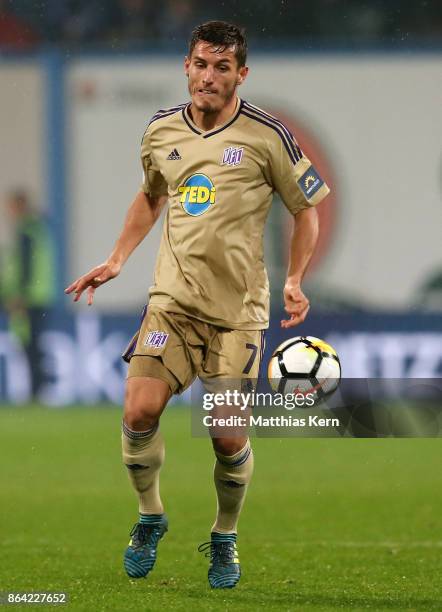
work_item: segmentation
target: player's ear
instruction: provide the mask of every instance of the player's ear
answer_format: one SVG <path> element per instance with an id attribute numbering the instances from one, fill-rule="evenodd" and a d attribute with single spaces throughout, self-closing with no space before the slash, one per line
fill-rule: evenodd
<path id="1" fill-rule="evenodd" d="M 184 70 L 187 77 L 189 77 L 190 59 L 188 56 L 186 56 L 184 62 Z"/>
<path id="2" fill-rule="evenodd" d="M 241 85 L 247 76 L 248 72 L 248 67 L 246 66 L 244 66 L 239 69 L 237 80 L 237 85 Z"/>

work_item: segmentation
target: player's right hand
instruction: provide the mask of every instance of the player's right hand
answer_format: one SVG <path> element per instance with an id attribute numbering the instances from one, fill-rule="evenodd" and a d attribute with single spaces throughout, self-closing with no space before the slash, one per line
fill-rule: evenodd
<path id="1" fill-rule="evenodd" d="M 73 301 L 77 303 L 80 299 L 83 292 L 87 289 L 87 304 L 88 306 L 92 305 L 95 291 L 97 288 L 120 274 L 121 265 L 114 262 L 105 262 L 89 271 L 88 273 L 80 277 L 65 289 L 65 293 L 68 294 L 74 293 L 75 295 Z"/>

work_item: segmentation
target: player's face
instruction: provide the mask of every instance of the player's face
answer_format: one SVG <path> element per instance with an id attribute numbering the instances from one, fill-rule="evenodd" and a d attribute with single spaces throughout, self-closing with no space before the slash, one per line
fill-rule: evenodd
<path id="1" fill-rule="evenodd" d="M 231 100 L 238 85 L 242 83 L 247 74 L 248 68 L 244 67 L 239 68 L 234 52 L 234 47 L 230 47 L 222 51 L 218 51 L 211 43 L 200 41 L 195 45 L 191 57 L 185 57 L 185 72 L 188 77 L 188 87 L 192 102 L 199 111 L 206 113 L 213 113 L 220 112 Z"/>

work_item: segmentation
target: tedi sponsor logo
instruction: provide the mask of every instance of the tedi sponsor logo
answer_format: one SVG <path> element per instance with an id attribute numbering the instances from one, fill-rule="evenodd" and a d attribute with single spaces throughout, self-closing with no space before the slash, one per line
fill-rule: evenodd
<path id="1" fill-rule="evenodd" d="M 198 216 L 204 213 L 215 203 L 216 197 L 216 189 L 214 184 L 209 177 L 201 173 L 197 173 L 188 178 L 183 185 L 178 188 L 180 195 L 180 202 L 185 212 L 192 216 Z"/>

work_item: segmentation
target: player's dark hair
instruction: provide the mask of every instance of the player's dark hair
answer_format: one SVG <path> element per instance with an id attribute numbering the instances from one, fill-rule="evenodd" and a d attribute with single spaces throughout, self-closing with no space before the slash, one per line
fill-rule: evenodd
<path id="1" fill-rule="evenodd" d="M 245 35 L 245 30 L 233 24 L 223 21 L 210 21 L 196 27 L 192 33 L 189 45 L 189 59 L 197 42 L 202 41 L 210 43 L 215 47 L 217 51 L 222 52 L 230 47 L 234 47 L 234 53 L 239 67 L 245 66 L 247 55 L 247 43 Z"/>

